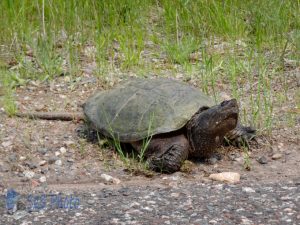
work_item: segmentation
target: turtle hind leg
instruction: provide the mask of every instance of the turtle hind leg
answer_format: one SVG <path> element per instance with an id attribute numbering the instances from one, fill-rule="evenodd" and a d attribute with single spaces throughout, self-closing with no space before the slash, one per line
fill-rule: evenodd
<path id="1" fill-rule="evenodd" d="M 235 129 L 232 130 L 227 133 L 224 138 L 225 144 L 234 145 L 232 146 L 240 147 L 245 146 L 249 148 L 249 142 L 253 140 L 255 140 L 256 134 L 256 129 L 250 126 L 246 127 L 239 124 L 238 124 Z"/>
<path id="2" fill-rule="evenodd" d="M 175 135 L 177 136 L 169 137 L 153 138 L 150 143 L 148 147 L 146 156 L 149 169 L 159 172 L 166 173 L 172 173 L 180 170 L 183 163 L 188 157 L 189 149 L 189 145 L 188 141 L 184 135 Z"/>

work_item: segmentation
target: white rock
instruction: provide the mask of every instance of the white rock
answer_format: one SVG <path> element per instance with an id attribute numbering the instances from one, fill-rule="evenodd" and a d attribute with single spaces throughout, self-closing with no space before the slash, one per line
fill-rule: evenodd
<path id="1" fill-rule="evenodd" d="M 35 173 L 32 171 L 25 170 L 23 173 L 25 177 L 29 178 L 30 179 L 34 177 Z"/>
<path id="2" fill-rule="evenodd" d="M 59 156 L 61 153 L 58 151 L 56 151 L 55 154 L 55 156 Z"/>
<path id="3" fill-rule="evenodd" d="M 283 155 L 279 153 L 274 153 L 276 154 L 272 155 L 272 159 L 275 160 L 282 158 Z"/>
<path id="4" fill-rule="evenodd" d="M 43 166 L 48 162 L 46 160 L 43 160 L 39 162 L 40 167 L 41 166 Z"/>
<path id="5" fill-rule="evenodd" d="M 117 178 L 115 178 L 109 175 L 105 174 L 101 174 L 101 176 L 99 176 L 105 180 L 105 181 L 115 183 L 113 184 L 118 184 L 122 182 Z"/>
<path id="6" fill-rule="evenodd" d="M 173 192 L 172 194 L 171 192 L 171 197 L 178 198 L 180 195 L 180 193 Z"/>
<path id="7" fill-rule="evenodd" d="M 62 161 L 60 160 L 56 160 L 55 163 L 55 165 L 60 166 L 62 165 Z"/>
<path id="8" fill-rule="evenodd" d="M 4 147 L 8 147 L 13 144 L 12 143 L 11 141 L 4 141 L 6 142 L 2 142 L 2 146 Z"/>
<path id="9" fill-rule="evenodd" d="M 45 176 L 41 176 L 39 179 L 40 182 L 42 183 L 46 182 L 46 177 Z"/>
<path id="10" fill-rule="evenodd" d="M 21 156 L 20 156 L 19 160 L 22 161 L 24 161 L 26 158 L 27 157 Z"/>
<path id="11" fill-rule="evenodd" d="M 209 177 L 210 179 L 218 181 L 227 182 L 232 184 L 236 183 L 240 181 L 240 174 L 235 172 L 221 172 L 223 173 L 219 173 L 211 174 Z"/>
<path id="12" fill-rule="evenodd" d="M 67 149 L 65 147 L 61 147 L 60 150 L 61 153 L 63 154 L 67 152 Z"/>
<path id="13" fill-rule="evenodd" d="M 255 192 L 255 190 L 249 187 L 243 187 L 242 189 L 244 192 L 253 193 Z"/>

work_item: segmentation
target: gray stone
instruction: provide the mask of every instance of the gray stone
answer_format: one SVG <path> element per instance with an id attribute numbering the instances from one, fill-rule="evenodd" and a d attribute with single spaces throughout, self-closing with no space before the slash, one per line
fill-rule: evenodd
<path id="1" fill-rule="evenodd" d="M 218 159 L 215 157 L 209 157 L 211 158 L 207 159 L 207 163 L 213 165 L 217 163 Z"/>
<path id="2" fill-rule="evenodd" d="M 37 151 L 43 155 L 45 155 L 47 153 L 48 149 L 46 148 L 39 148 Z"/>
<path id="3" fill-rule="evenodd" d="M 264 156 L 262 156 L 258 158 L 257 161 L 261 164 L 267 164 L 268 162 L 267 158 Z"/>
<path id="4" fill-rule="evenodd" d="M 11 153 L 8 158 L 9 161 L 11 162 L 15 162 L 17 159 L 17 154 L 15 153 Z"/>
<path id="5" fill-rule="evenodd" d="M 51 156 L 50 158 L 49 156 L 48 163 L 51 164 L 55 163 L 55 162 L 59 159 L 55 156 Z"/>
<path id="6" fill-rule="evenodd" d="M 73 163 L 74 161 L 74 159 L 70 158 L 69 159 L 68 157 L 67 162 Z"/>
<path id="7" fill-rule="evenodd" d="M 95 200 L 88 200 L 87 203 L 91 205 L 95 204 Z"/>
<path id="8" fill-rule="evenodd" d="M 23 210 L 19 211 L 17 211 L 13 216 L 14 219 L 17 220 L 21 219 L 22 218 L 28 214 L 27 211 Z"/>
<path id="9" fill-rule="evenodd" d="M 25 162 L 25 166 L 27 166 L 31 169 L 33 169 L 37 168 L 37 163 L 33 161 L 28 161 L 30 162 Z"/>
<path id="10" fill-rule="evenodd" d="M 48 168 L 45 168 L 41 169 L 41 174 L 46 174 L 48 172 Z"/>
<path id="11" fill-rule="evenodd" d="M 10 169 L 8 165 L 0 163 L 0 172 L 8 172 Z"/>

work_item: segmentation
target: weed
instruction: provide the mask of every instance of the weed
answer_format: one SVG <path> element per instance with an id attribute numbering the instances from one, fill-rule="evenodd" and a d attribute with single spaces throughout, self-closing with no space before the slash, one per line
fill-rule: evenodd
<path id="1" fill-rule="evenodd" d="M 85 143 L 83 139 L 79 139 L 79 151 L 81 156 L 82 156 L 83 158 L 86 153 L 85 147 Z"/>
<path id="2" fill-rule="evenodd" d="M 171 40 L 172 41 L 169 40 L 164 43 L 164 48 L 166 52 L 168 57 L 172 63 L 176 63 L 181 64 L 183 65 L 189 61 L 189 57 L 191 53 L 195 51 L 198 47 L 198 44 L 196 40 L 195 41 L 193 37 L 185 37 L 183 38 L 179 40 L 179 38 L 175 43 Z"/>
<path id="3" fill-rule="evenodd" d="M 149 124 L 148 127 L 147 137 L 144 139 L 143 140 L 142 146 L 138 155 L 139 161 L 141 164 L 144 159 L 144 156 L 147 149 L 151 141 L 152 137 L 153 130 L 152 130 L 154 126 L 153 124 L 154 120 L 154 114 L 152 114 L 148 124 Z"/>
<path id="4" fill-rule="evenodd" d="M 251 170 L 251 162 L 248 150 L 247 148 L 243 148 L 244 154 L 244 169 L 249 170 Z"/>

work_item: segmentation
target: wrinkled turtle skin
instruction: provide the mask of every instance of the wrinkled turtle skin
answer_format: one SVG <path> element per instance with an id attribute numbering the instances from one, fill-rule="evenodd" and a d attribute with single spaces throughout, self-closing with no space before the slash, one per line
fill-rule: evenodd
<path id="1" fill-rule="evenodd" d="M 238 115 L 239 111 L 237 103 L 235 99 L 225 101 L 220 104 L 216 105 L 213 100 L 201 92 L 196 88 L 181 82 L 169 79 L 161 78 L 155 79 L 133 79 L 122 84 L 111 90 L 101 91 L 96 93 L 87 100 L 83 107 L 85 115 L 92 127 L 107 137 L 117 139 L 124 143 L 130 143 L 138 152 L 141 148 L 142 140 L 150 136 L 152 137 L 151 141 L 145 154 L 151 169 L 163 172 L 174 172 L 179 170 L 184 160 L 190 157 L 209 157 L 221 142 L 226 134 L 233 140 L 240 138 L 248 139 L 255 130 L 238 125 Z"/>

